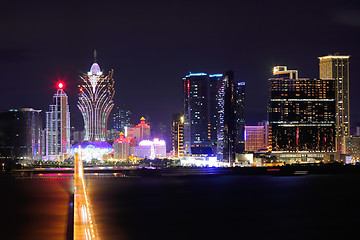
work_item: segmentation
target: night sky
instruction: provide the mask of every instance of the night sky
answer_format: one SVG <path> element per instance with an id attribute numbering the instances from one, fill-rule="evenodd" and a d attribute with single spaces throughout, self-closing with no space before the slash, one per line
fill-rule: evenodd
<path id="1" fill-rule="evenodd" d="M 115 90 L 115 105 L 126 104 L 133 112 L 133 123 L 138 123 L 141 116 L 149 115 L 153 123 L 162 122 L 170 124 L 172 113 L 182 111 L 182 77 L 190 72 L 223 73 L 230 69 L 234 71 L 236 80 L 246 81 L 246 124 L 253 124 L 266 118 L 266 109 L 268 97 L 267 81 L 274 65 L 286 65 L 291 69 L 299 69 L 299 77 L 318 78 L 318 57 L 337 52 L 350 55 L 350 99 L 351 125 L 360 122 L 359 91 L 360 67 L 360 1 L 241 1 L 237 0 L 205 1 L 186 0 L 180 1 L 140 1 L 74 1 L 67 4 L 62 1 L 2 1 L 0 19 L 0 68 L 1 72 L 0 109 L 5 111 L 10 108 L 29 107 L 43 110 L 43 116 L 52 102 L 52 96 L 56 91 L 56 84 L 60 79 L 66 83 L 65 90 L 69 97 L 72 124 L 79 129 L 83 128 L 82 118 L 76 105 L 78 91 L 77 86 L 80 74 L 88 71 L 93 62 L 93 50 L 97 50 L 99 64 L 104 73 L 114 68 Z"/>

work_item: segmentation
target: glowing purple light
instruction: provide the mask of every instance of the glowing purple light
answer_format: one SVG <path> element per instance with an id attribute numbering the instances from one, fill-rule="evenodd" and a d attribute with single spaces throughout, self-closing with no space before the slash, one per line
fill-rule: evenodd
<path id="1" fill-rule="evenodd" d="M 89 74 L 94 75 L 101 75 L 101 71 L 100 67 L 97 63 L 93 63 L 93 65 L 91 66 Z"/>

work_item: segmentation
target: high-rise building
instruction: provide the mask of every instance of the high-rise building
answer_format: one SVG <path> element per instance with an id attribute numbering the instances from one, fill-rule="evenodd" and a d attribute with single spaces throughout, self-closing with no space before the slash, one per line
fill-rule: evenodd
<path id="1" fill-rule="evenodd" d="M 235 81 L 233 72 L 228 70 L 220 80 L 218 86 L 218 101 L 219 107 L 218 112 L 218 116 L 217 133 L 218 131 L 217 153 L 218 159 L 226 161 L 230 163 L 234 162 L 236 159 L 236 155 L 244 152 L 245 146 L 244 132 L 245 128 L 244 111 L 245 89 L 245 82 Z"/>
<path id="2" fill-rule="evenodd" d="M 184 119 L 181 113 L 175 113 L 173 114 L 172 125 L 172 140 L 173 156 L 179 158 L 183 157 L 184 155 L 183 143 L 184 145 L 183 137 L 184 131 L 183 133 Z"/>
<path id="3" fill-rule="evenodd" d="M 336 138 L 335 137 L 336 145 L 336 150 L 343 154 L 346 154 L 346 137 L 348 137 L 350 133 L 350 123 L 349 100 L 349 55 L 343 55 L 336 54 L 320 57 L 319 58 L 319 67 L 320 79 L 327 80 L 335 79 L 335 114 L 336 126 L 335 130 Z"/>
<path id="4" fill-rule="evenodd" d="M 114 105 L 113 100 L 112 101 L 115 92 L 114 87 L 113 70 L 110 70 L 108 75 L 104 76 L 96 60 L 96 51 L 95 53 L 95 61 L 92 65 L 89 72 L 80 77 L 82 82 L 79 86 L 80 93 L 79 96 L 78 107 L 82 114 L 84 120 L 85 136 L 84 140 L 92 142 L 97 141 L 106 141 L 106 133 L 108 117 Z"/>
<path id="5" fill-rule="evenodd" d="M 210 139 L 209 116 L 209 79 L 208 74 L 204 73 L 191 73 L 183 78 L 184 82 L 184 150 L 186 154 L 203 153 L 209 153 L 210 147 Z"/>
<path id="6" fill-rule="evenodd" d="M 68 97 L 62 88 L 64 87 L 63 83 L 59 83 L 57 92 L 53 97 L 53 105 L 50 105 L 49 110 L 46 114 L 46 156 L 47 160 L 63 160 L 64 155 L 69 153 L 70 149 L 70 115 L 68 101 Z"/>
<path id="7" fill-rule="evenodd" d="M 131 112 L 129 108 L 128 108 L 124 105 L 123 105 L 115 108 L 113 115 L 113 129 L 115 129 L 120 132 L 124 132 L 125 131 L 125 127 L 130 127 L 131 125 Z"/>
<path id="8" fill-rule="evenodd" d="M 35 110 L 31 108 L 21 108 L 19 109 L 11 109 L 7 111 L 0 112 L 0 159 L 19 160 L 42 160 L 41 134 L 42 130 L 41 110 Z"/>
<path id="9" fill-rule="evenodd" d="M 233 71 L 228 71 L 225 75 L 221 74 L 191 73 L 183 78 L 184 82 L 184 154 L 191 155 L 198 155 L 209 154 L 217 155 L 218 159 L 235 160 L 235 155 L 244 151 L 244 110 L 245 82 L 234 81 Z"/>
<path id="10" fill-rule="evenodd" d="M 184 154 L 215 154 L 217 145 L 217 133 L 218 103 L 217 96 L 219 79 L 222 77 L 222 74 L 192 73 L 190 73 L 183 78 L 184 90 Z"/>
<path id="11" fill-rule="evenodd" d="M 333 79 L 318 79 L 298 78 L 296 70 L 287 70 L 285 66 L 280 69 L 274 69 L 274 73 L 275 77 L 269 79 L 269 86 L 270 100 L 268 108 L 269 130 L 269 150 L 275 152 L 335 152 L 335 146 L 335 85 Z"/>
<path id="12" fill-rule="evenodd" d="M 218 140 L 217 129 L 219 117 L 219 104 L 218 100 L 219 84 L 220 80 L 223 76 L 223 74 L 209 74 L 209 124 L 210 144 L 214 154 L 217 150 L 217 144 Z"/>

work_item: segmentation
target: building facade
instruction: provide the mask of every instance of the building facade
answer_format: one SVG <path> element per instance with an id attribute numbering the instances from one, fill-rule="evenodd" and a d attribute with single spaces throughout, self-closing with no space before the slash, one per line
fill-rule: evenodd
<path id="1" fill-rule="evenodd" d="M 184 150 L 186 154 L 192 154 L 201 152 L 205 153 L 211 153 L 210 142 L 209 102 L 209 79 L 208 74 L 204 73 L 191 73 L 183 78 L 184 88 Z"/>
<path id="2" fill-rule="evenodd" d="M 265 121 L 260 123 L 256 126 L 245 126 L 245 151 L 251 152 L 266 151 L 267 151 L 267 134 L 268 126 L 267 121 Z"/>
<path id="3" fill-rule="evenodd" d="M 269 79 L 269 90 L 270 100 L 268 108 L 269 132 L 269 150 L 276 153 L 287 152 L 335 152 L 335 84 L 334 80 L 330 79 L 325 80 L 319 79 L 297 78 L 297 74 L 291 74 L 286 71 L 278 70 L 274 72 L 275 77 Z"/>
<path id="4" fill-rule="evenodd" d="M 46 114 L 46 160 L 62 160 L 65 155 L 69 153 L 70 149 L 70 115 L 68 101 L 68 97 L 63 89 L 63 84 L 59 82 L 57 91 L 53 98 L 53 105 L 50 105 L 49 110 Z"/>
<path id="5" fill-rule="evenodd" d="M 144 140 L 140 142 L 139 141 L 139 145 L 134 147 L 134 156 L 138 158 L 151 158 L 149 159 L 161 158 L 166 157 L 166 144 L 164 140 L 160 140 L 156 138 L 152 141 L 148 140 Z"/>
<path id="6" fill-rule="evenodd" d="M 130 140 L 125 138 L 124 139 L 124 135 L 121 131 L 120 136 L 120 137 L 114 141 L 113 145 L 114 151 L 114 158 L 117 159 L 121 159 L 125 160 L 129 158 L 130 150 Z"/>
<path id="7" fill-rule="evenodd" d="M 125 127 L 130 127 L 131 125 L 131 110 L 124 105 L 120 107 L 116 107 L 112 116 L 113 124 L 113 129 L 115 129 L 120 132 L 125 132 Z"/>
<path id="8" fill-rule="evenodd" d="M 127 128 L 126 129 L 125 133 L 125 137 L 131 139 L 135 139 L 137 142 L 138 143 L 143 140 L 149 140 L 151 136 L 151 129 L 150 125 L 145 122 L 145 118 L 143 117 L 142 117 L 139 124 L 133 127 Z"/>
<path id="9" fill-rule="evenodd" d="M 172 124 L 172 142 L 173 156 L 177 158 L 182 158 L 184 155 L 184 129 L 184 119 L 183 115 L 179 113 L 175 113 L 174 115 L 173 113 Z"/>
<path id="10" fill-rule="evenodd" d="M 183 78 L 184 88 L 184 139 L 184 155 L 212 155 L 216 156 L 221 160 L 235 160 L 235 155 L 244 152 L 244 110 L 245 88 L 245 82 L 235 81 L 233 72 L 229 71 L 224 74 L 190 73 Z"/>
<path id="11" fill-rule="evenodd" d="M 245 82 L 239 82 L 234 80 L 234 73 L 228 70 L 220 80 L 218 86 L 218 106 L 217 140 L 218 138 L 217 147 L 217 155 L 219 160 L 223 160 L 231 163 L 235 161 L 236 155 L 244 152 L 245 148 L 245 140 L 244 135 L 245 125 L 244 112 L 245 90 Z"/>
<path id="12" fill-rule="evenodd" d="M 41 160 L 43 154 L 41 145 L 42 141 L 41 136 L 42 129 L 41 110 L 35 110 L 31 108 L 21 108 L 19 109 L 12 109 L 8 111 L 0 112 L 0 159 L 19 160 Z"/>
<path id="13" fill-rule="evenodd" d="M 209 74 L 209 127 L 210 145 L 214 154 L 217 152 L 218 136 L 217 130 L 219 118 L 219 100 L 218 96 L 219 92 L 219 85 L 220 81 L 223 76 L 223 74 Z"/>
<path id="14" fill-rule="evenodd" d="M 107 76 L 104 76 L 95 58 L 95 61 L 91 67 L 89 72 L 80 77 L 82 82 L 79 86 L 80 95 L 79 93 L 78 107 L 82 114 L 84 120 L 85 136 L 84 140 L 92 142 L 99 141 L 106 141 L 106 133 L 108 117 L 114 105 L 113 100 L 112 101 L 115 92 L 114 87 L 113 70 L 110 70 Z"/>
<path id="15" fill-rule="evenodd" d="M 320 79 L 327 80 L 335 80 L 335 117 L 336 125 L 335 130 L 336 136 L 335 141 L 336 146 L 336 150 L 342 154 L 346 154 L 346 139 L 350 134 L 350 120 L 349 97 L 349 60 L 350 56 L 335 54 L 336 55 L 331 55 L 319 57 L 319 67 Z"/>

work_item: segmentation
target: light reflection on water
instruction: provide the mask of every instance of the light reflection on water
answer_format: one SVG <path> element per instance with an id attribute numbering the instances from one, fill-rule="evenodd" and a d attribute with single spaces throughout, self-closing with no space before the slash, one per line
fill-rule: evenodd
<path id="1" fill-rule="evenodd" d="M 98 174 L 86 174 L 88 189 L 100 235 L 104 239 L 211 239 L 246 239 L 346 239 L 348 235 L 356 234 L 356 228 L 350 226 L 356 223 L 360 212 L 357 202 L 360 201 L 357 190 L 360 186 L 360 175 L 314 175 L 273 177 L 269 176 L 209 175 L 188 176 L 124 177 L 119 174 Z M 4 197 L 0 198 L 2 218 L 7 222 L 6 229 L 2 224 L 1 239 L 65 239 L 69 196 L 72 192 L 72 178 L 19 179 L 21 180 L 0 178 L 0 186 Z"/>
<path id="2" fill-rule="evenodd" d="M 316 236 L 322 239 L 340 236 L 342 231 L 349 233 L 347 222 L 357 219 L 353 206 L 346 207 L 339 202 L 350 201 L 360 198 L 352 191 L 353 187 L 360 187 L 360 176 L 349 176 L 313 175 L 285 177 L 259 176 L 230 176 L 208 175 L 206 176 L 167 177 L 155 177 L 104 179 L 88 179 L 88 185 L 95 207 L 95 214 L 99 224 L 99 229 L 104 239 L 233 239 L 239 236 L 244 239 L 308 239 Z"/>

